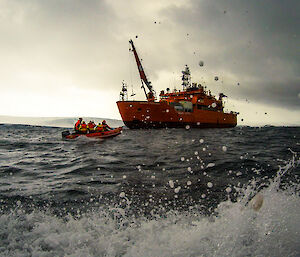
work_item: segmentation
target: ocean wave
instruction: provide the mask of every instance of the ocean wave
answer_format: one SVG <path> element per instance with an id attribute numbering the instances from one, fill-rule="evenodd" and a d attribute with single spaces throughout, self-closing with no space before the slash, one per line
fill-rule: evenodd
<path id="1" fill-rule="evenodd" d="M 240 127 L 222 130 L 172 129 L 148 130 L 124 130 L 123 134 L 110 140 L 95 140 L 85 139 L 66 141 L 61 138 L 62 129 L 26 126 L 0 126 L 0 179 L 0 256 L 299 256 L 299 205 L 299 174 L 299 128 L 262 128 Z"/>
<path id="2" fill-rule="evenodd" d="M 5 256 L 299 256 L 300 252 L 299 236 L 300 230 L 300 210 L 299 183 L 287 184 L 282 188 L 281 182 L 285 175 L 290 172 L 300 164 L 299 160 L 294 152 L 293 158 L 284 166 L 280 167 L 275 178 L 263 189 L 259 188 L 257 180 L 252 180 L 244 187 L 235 189 L 240 193 L 235 201 L 231 201 L 228 194 L 228 199 L 221 202 L 210 215 L 205 215 L 199 205 L 191 206 L 188 211 L 169 211 L 162 214 L 153 211 L 151 217 L 129 215 L 131 202 L 125 194 L 120 194 L 120 205 L 100 207 L 82 213 L 79 205 L 72 214 L 62 217 L 55 215 L 49 211 L 41 211 L 35 210 L 30 213 L 24 211 L 20 199 L 16 203 L 16 208 L 9 213 L 2 214 L 0 218 L 0 255 Z M 261 203 L 251 203 L 259 193 Z M 79 195 L 83 193 L 76 190 L 72 194 Z M 231 190 L 227 190 L 229 194 Z"/>

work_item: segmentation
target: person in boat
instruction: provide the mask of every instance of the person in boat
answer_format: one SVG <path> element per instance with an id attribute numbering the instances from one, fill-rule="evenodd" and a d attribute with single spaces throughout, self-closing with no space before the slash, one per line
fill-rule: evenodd
<path id="1" fill-rule="evenodd" d="M 95 128 L 96 124 L 92 121 L 91 121 L 87 124 L 87 128 L 89 133 L 93 133 L 95 130 Z"/>
<path id="2" fill-rule="evenodd" d="M 113 129 L 109 126 L 107 124 L 105 120 L 102 121 L 103 130 L 106 131 L 111 130 Z"/>
<path id="3" fill-rule="evenodd" d="M 98 132 L 103 132 L 104 130 L 103 125 L 100 123 L 96 126 L 95 131 Z"/>
<path id="4" fill-rule="evenodd" d="M 78 132 L 79 130 L 79 128 L 82 122 L 82 118 L 79 118 L 77 122 L 76 123 L 74 128 L 75 132 Z"/>
<path id="5" fill-rule="evenodd" d="M 85 133 L 83 134 L 87 133 L 87 124 L 83 121 L 79 128 L 79 132 L 81 133 Z"/>

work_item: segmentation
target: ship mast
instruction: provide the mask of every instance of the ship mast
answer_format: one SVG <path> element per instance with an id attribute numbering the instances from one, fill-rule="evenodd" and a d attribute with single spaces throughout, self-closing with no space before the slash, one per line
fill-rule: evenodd
<path id="1" fill-rule="evenodd" d="M 189 67 L 186 64 L 185 68 L 186 69 L 182 71 L 182 82 L 183 90 L 185 90 L 191 86 L 191 79 Z"/>
<path id="2" fill-rule="evenodd" d="M 155 91 L 154 91 L 150 81 L 148 81 L 148 80 L 145 73 L 140 60 L 137 53 L 132 40 L 130 40 L 129 43 L 131 44 L 132 50 L 134 54 L 137 65 L 139 72 L 142 83 L 142 87 L 146 96 L 147 100 L 150 101 L 154 101 L 155 99 L 154 94 L 155 96 Z M 144 86 L 144 82 L 145 84 L 149 90 L 149 92 L 147 95 L 146 90 Z"/>

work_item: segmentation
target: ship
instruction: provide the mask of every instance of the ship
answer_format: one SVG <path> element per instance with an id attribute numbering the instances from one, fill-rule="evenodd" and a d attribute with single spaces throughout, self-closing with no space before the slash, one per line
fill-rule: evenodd
<path id="1" fill-rule="evenodd" d="M 159 95 L 159 99 L 156 98 L 156 93 L 151 83 L 148 79 L 144 71 L 142 64 L 132 40 L 130 40 L 130 51 L 133 52 L 138 69 L 142 85 L 141 87 L 145 94 L 146 100 L 142 101 L 128 100 L 128 88 L 126 83 L 122 82 L 122 88 L 120 94 L 120 98 L 117 104 L 120 114 L 124 123 L 128 128 L 133 129 L 171 128 L 228 128 L 237 126 L 237 117 L 238 113 L 233 111 L 225 112 L 224 107 L 223 98 L 227 96 L 220 92 L 218 99 L 208 90 L 200 84 L 191 82 L 191 73 L 187 64 L 182 72 L 182 90 L 175 90 L 171 91 L 168 87 L 166 91 L 162 90 Z"/>

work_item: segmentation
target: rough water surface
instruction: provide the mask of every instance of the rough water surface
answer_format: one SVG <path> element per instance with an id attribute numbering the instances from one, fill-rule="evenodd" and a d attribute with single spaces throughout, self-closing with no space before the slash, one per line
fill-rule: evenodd
<path id="1" fill-rule="evenodd" d="M 73 140 L 61 140 L 62 128 L 15 125 L 0 125 L 0 212 L 0 256 L 274 256 L 300 256 L 300 216 L 299 177 L 300 127 L 238 127 L 230 129 L 209 129 L 203 130 L 189 129 L 125 130 L 118 137 L 102 140 L 80 138 Z"/>

